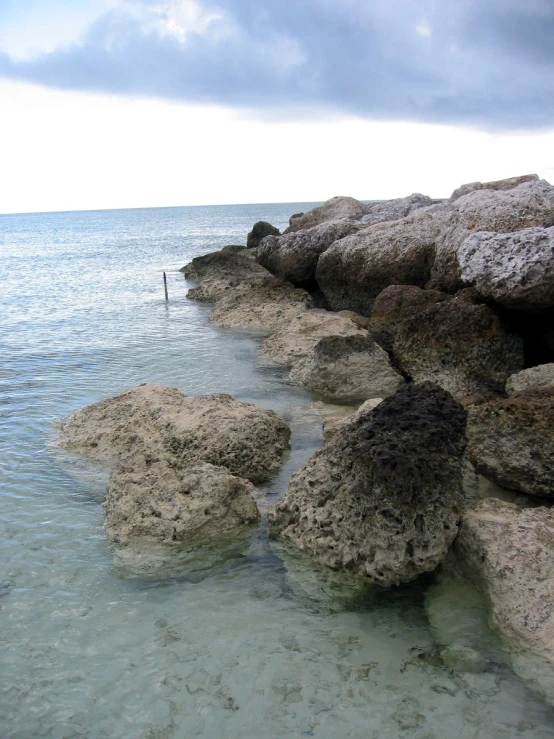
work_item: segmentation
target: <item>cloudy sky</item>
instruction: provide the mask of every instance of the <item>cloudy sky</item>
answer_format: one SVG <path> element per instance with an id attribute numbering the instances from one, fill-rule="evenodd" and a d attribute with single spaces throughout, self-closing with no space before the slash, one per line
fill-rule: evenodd
<path id="1" fill-rule="evenodd" d="M 321 200 L 340 193 L 368 199 L 401 196 L 416 191 L 443 197 L 462 182 L 499 178 L 532 172 L 554 181 L 554 0 L 180 0 L 0 0 L 0 212 L 222 203 Z"/>

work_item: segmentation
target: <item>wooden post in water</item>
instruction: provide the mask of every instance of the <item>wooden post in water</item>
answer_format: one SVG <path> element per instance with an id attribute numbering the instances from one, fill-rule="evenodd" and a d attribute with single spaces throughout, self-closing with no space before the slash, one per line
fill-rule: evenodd
<path id="1" fill-rule="evenodd" d="M 164 270 L 163 275 L 164 284 L 165 298 L 166 302 L 168 301 L 168 297 L 167 282 L 166 273 Z"/>

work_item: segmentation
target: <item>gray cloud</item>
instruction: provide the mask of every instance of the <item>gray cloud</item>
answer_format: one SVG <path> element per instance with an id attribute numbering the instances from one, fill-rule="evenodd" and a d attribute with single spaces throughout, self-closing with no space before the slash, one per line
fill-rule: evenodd
<path id="1" fill-rule="evenodd" d="M 133 13 L 123 7 L 100 18 L 79 43 L 27 61 L 15 61 L 0 52 L 0 76 L 59 88 L 155 97 L 181 101 L 230 105 L 270 116 L 295 117 L 344 113 L 368 118 L 463 124 L 505 129 L 544 128 L 554 126 L 554 1 L 546 0 L 454 0 L 292 0 L 227 0 L 219 5 L 211 0 L 202 3 L 203 9 L 220 15 L 205 27 L 182 38 L 163 30 L 170 11 L 160 12 L 159 2 L 135 1 Z"/>

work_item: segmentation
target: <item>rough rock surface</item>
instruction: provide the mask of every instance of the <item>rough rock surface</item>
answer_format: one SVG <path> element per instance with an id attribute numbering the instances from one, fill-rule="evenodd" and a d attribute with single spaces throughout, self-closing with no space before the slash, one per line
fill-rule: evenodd
<path id="1" fill-rule="evenodd" d="M 286 234 L 280 237 L 270 236 L 264 239 L 257 250 L 257 259 L 260 264 L 272 273 L 281 278 L 289 281 L 296 285 L 304 285 L 314 281 L 317 263 L 320 255 L 337 240 L 360 230 L 361 223 L 351 220 L 339 220 L 319 224 L 311 228 Z"/>
<path id="2" fill-rule="evenodd" d="M 291 381 L 314 392 L 340 402 L 357 399 L 365 399 L 377 397 L 385 397 L 393 393 L 404 383 L 404 379 L 392 367 L 387 353 L 375 343 L 362 336 L 330 336 L 320 339 L 309 356 L 295 364 L 290 375 Z"/>
<path id="3" fill-rule="evenodd" d="M 243 250 L 230 250 L 226 248 L 195 258 L 181 269 L 187 279 L 196 280 L 200 285 L 189 290 L 187 297 L 200 301 L 215 302 L 225 295 L 229 290 L 238 286 L 269 286 L 277 284 L 276 278 L 255 261 L 254 253 Z"/>
<path id="4" fill-rule="evenodd" d="M 432 383 L 406 386 L 346 426 L 340 434 L 333 435 L 292 478 L 286 497 L 269 515 L 271 533 L 308 552 L 320 563 L 364 577 L 385 586 L 414 580 L 420 573 L 433 570 L 443 559 L 456 534 L 463 501 L 462 482 L 462 457 L 464 446 L 465 411 L 450 395 Z"/>
<path id="5" fill-rule="evenodd" d="M 378 203 L 372 205 L 366 206 L 366 214 L 361 218 L 362 223 L 368 226 L 377 222 L 397 220 L 405 217 L 415 210 L 432 205 L 436 202 L 429 197 L 418 193 L 402 198 L 388 200 Z"/>
<path id="6" fill-rule="evenodd" d="M 344 406 L 335 406 L 342 411 L 333 415 L 330 410 L 325 413 L 323 421 L 323 434 L 325 439 L 331 438 L 334 434 L 341 433 L 341 431 L 354 421 L 359 419 L 363 415 L 368 413 L 381 403 L 384 398 L 371 398 L 363 402 L 357 410 L 346 415 L 343 411 Z"/>
<path id="7" fill-rule="evenodd" d="M 547 363 L 523 370 L 510 376 L 506 384 L 506 393 L 509 395 L 529 390 L 549 390 L 554 392 L 554 363 Z"/>
<path id="8" fill-rule="evenodd" d="M 310 308 L 312 302 L 310 294 L 302 290 L 286 284 L 272 287 L 238 287 L 227 291 L 225 295 L 217 302 L 209 318 L 210 322 L 223 327 L 248 329 L 264 331 L 271 331 L 286 323 L 290 322 L 295 315 Z"/>
<path id="9" fill-rule="evenodd" d="M 500 180 L 483 183 L 479 182 L 475 182 L 462 185 L 453 192 L 450 198 L 451 203 L 463 196 L 471 192 L 484 189 L 491 190 L 509 190 L 525 182 L 539 180 L 538 175 L 534 174 L 529 174 Z"/>
<path id="10" fill-rule="evenodd" d="M 468 408 L 468 457 L 478 471 L 501 486 L 528 494 L 554 499 L 554 390 L 529 390 L 504 399 L 492 400 Z"/>
<path id="11" fill-rule="evenodd" d="M 120 463 L 132 468 L 145 462 L 164 460 L 176 468 L 184 468 L 201 461 L 225 467 L 232 473 L 256 482 L 266 481 L 279 469 L 284 451 L 288 446 L 290 432 L 284 421 L 273 412 L 233 399 L 230 395 L 218 394 L 195 397 L 186 396 L 173 388 L 148 384 L 84 408 L 71 415 L 61 426 L 59 444 L 94 461 L 111 464 Z"/>
<path id="12" fill-rule="evenodd" d="M 554 703 L 554 579 L 552 575 L 552 563 L 554 559 L 554 511 L 543 507 L 522 510 L 516 506 L 492 498 L 479 502 L 474 509 L 464 514 L 455 546 L 458 563 L 466 577 L 484 592 L 489 602 L 492 623 L 510 651 L 514 670 L 553 706 Z"/>
<path id="13" fill-rule="evenodd" d="M 448 298 L 447 294 L 434 290 L 424 290 L 416 286 L 404 285 L 391 285 L 381 292 L 375 300 L 369 323 L 369 328 L 375 340 L 388 351 L 392 351 L 397 329 L 402 321 L 413 316 L 432 305 Z"/>
<path id="14" fill-rule="evenodd" d="M 225 468 L 202 462 L 183 469 L 176 468 L 163 459 L 149 464 L 140 464 L 131 468 L 123 465 L 116 466 L 110 478 L 104 506 L 106 515 L 105 526 L 108 536 L 123 545 L 132 540 L 147 538 L 155 540 L 163 544 L 186 543 L 239 531 L 253 524 L 259 519 L 259 512 L 252 496 L 254 489 L 251 483 L 232 474 Z"/>
<path id="15" fill-rule="evenodd" d="M 478 232 L 465 239 L 458 251 L 458 261 L 462 283 L 474 288 L 478 295 L 485 300 L 494 302 L 506 308 L 523 311 L 540 312 L 554 307 L 554 227 L 546 228 L 535 227 L 505 234 L 497 234 L 486 232 Z"/>
<path id="16" fill-rule="evenodd" d="M 284 234 L 311 228 L 319 224 L 330 221 L 347 219 L 356 220 L 360 219 L 366 212 L 367 208 L 362 202 L 350 197 L 337 196 L 330 199 L 322 204 L 305 213 L 299 214 L 291 217 L 289 226 L 284 232 Z"/>
<path id="17" fill-rule="evenodd" d="M 542 180 L 530 180 L 509 189 L 488 189 L 474 190 L 454 201 L 447 210 L 448 217 L 436 243 L 436 256 L 431 275 L 430 287 L 441 289 L 452 292 L 463 287 L 458 260 L 458 252 L 462 244 L 470 234 L 481 231 L 497 232 L 505 234 L 533 227 L 549 227 L 554 225 L 554 187 Z"/>
<path id="18" fill-rule="evenodd" d="M 370 316 L 376 297 L 387 287 L 393 284 L 408 284 L 422 287 L 428 282 L 435 253 L 435 243 L 446 219 L 448 208 L 445 204 L 420 209 L 400 220 L 379 223 L 337 241 L 320 256 L 316 272 L 316 280 L 333 310 L 347 309 Z"/>
<path id="19" fill-rule="evenodd" d="M 434 381 L 458 399 L 462 399 L 488 392 L 503 392 L 507 377 L 523 368 L 523 343 L 520 338 L 506 329 L 501 321 L 491 309 L 484 305 L 476 305 L 462 293 L 448 300 L 436 303 L 412 317 L 404 320 L 398 327 L 393 349 L 394 354 L 402 371 L 415 382 L 426 380 Z"/>
<path id="20" fill-rule="evenodd" d="M 285 366 L 290 366 L 312 354 L 315 347 L 322 338 L 330 336 L 357 336 L 368 337 L 367 331 L 360 329 L 356 323 L 349 318 L 324 310 L 314 309 L 296 315 L 290 323 L 279 328 L 263 342 L 260 348 L 262 354 L 277 364 Z"/>
<path id="21" fill-rule="evenodd" d="M 276 236 L 280 236 L 280 231 L 270 223 L 263 221 L 259 221 L 254 224 L 252 229 L 247 236 L 247 248 L 251 249 L 256 248 L 265 237 L 271 235 Z"/>

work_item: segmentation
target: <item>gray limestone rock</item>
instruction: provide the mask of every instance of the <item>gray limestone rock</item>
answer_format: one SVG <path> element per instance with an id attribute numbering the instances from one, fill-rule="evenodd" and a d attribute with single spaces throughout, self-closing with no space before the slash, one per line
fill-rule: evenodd
<path id="1" fill-rule="evenodd" d="M 479 182 L 475 182 L 462 185 L 453 192 L 450 198 L 450 203 L 471 192 L 484 189 L 491 190 L 507 190 L 512 189 L 525 182 L 534 181 L 539 180 L 538 175 L 534 174 L 529 174 L 500 180 L 487 182 L 483 183 Z"/>
<path id="2" fill-rule="evenodd" d="M 509 395 L 529 390 L 547 390 L 554 391 L 554 363 L 548 363 L 529 368 L 521 371 L 510 376 L 506 384 L 506 393 Z"/>
<path id="3" fill-rule="evenodd" d="M 286 234 L 296 231 L 304 230 L 325 222 L 347 219 L 352 220 L 359 220 L 366 212 L 367 207 L 362 202 L 350 197 L 337 196 L 328 200 L 322 204 L 305 213 L 298 214 L 291 217 L 289 227 L 283 232 Z"/>
<path id="4" fill-rule="evenodd" d="M 281 326 L 287 324 L 299 313 L 305 311 L 311 307 L 312 301 L 308 293 L 289 284 L 255 287 L 239 287 L 228 290 L 222 298 L 218 300 L 209 318 L 210 322 L 223 327 L 247 329 L 266 332 L 275 330 Z"/>
<path id="5" fill-rule="evenodd" d="M 366 206 L 367 213 L 361 219 L 362 223 L 368 226 L 372 224 L 384 221 L 391 221 L 403 218 L 419 208 L 426 207 L 434 204 L 438 201 L 433 201 L 430 197 L 417 193 L 411 195 L 403 198 L 392 199 Z"/>
<path id="6" fill-rule="evenodd" d="M 254 225 L 252 229 L 247 236 L 247 248 L 252 249 L 257 248 L 261 241 L 267 236 L 271 235 L 278 236 L 280 235 L 280 231 L 270 223 L 263 221 L 257 221 Z"/>
<path id="7" fill-rule="evenodd" d="M 516 394 L 506 399 L 494 399 L 468 408 L 468 457 L 479 473 L 491 479 L 498 485 L 530 495 L 554 499 L 554 390 L 530 390 Z"/>
<path id="8" fill-rule="evenodd" d="M 500 636 L 511 657 L 514 670 L 550 704 L 554 706 L 554 579 L 552 575 L 552 563 L 554 559 L 554 511 L 544 507 L 522 509 L 516 506 L 490 497 L 482 501 L 464 514 L 455 544 L 455 553 L 459 567 L 466 577 L 483 591 L 489 603 L 491 623 Z"/>
<path id="9" fill-rule="evenodd" d="M 335 569 L 342 569 L 384 586 L 390 586 L 415 579 L 421 573 L 433 570 L 443 559 L 456 534 L 463 503 L 462 478 L 462 457 L 464 448 L 465 411 L 450 395 L 432 383 L 405 386 L 364 415 L 360 415 L 327 440 L 324 444 L 292 478 L 286 496 L 269 515 L 270 534 L 310 554 L 319 562 Z"/>
<path id="10" fill-rule="evenodd" d="M 502 233 L 478 232 L 465 239 L 458 250 L 458 262 L 460 270 L 460 278 L 465 285 L 472 286 L 479 297 L 510 309 L 528 312 L 539 312 L 554 308 L 554 227 L 546 228 L 535 227 L 511 233 Z"/>

